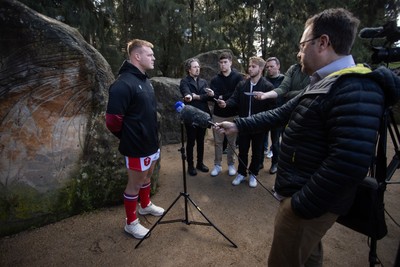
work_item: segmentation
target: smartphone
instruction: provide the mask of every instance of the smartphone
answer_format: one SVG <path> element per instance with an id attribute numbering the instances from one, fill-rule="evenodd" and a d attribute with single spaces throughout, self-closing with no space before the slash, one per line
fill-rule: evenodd
<path id="1" fill-rule="evenodd" d="M 244 92 L 245 95 L 251 96 L 255 96 L 256 94 L 252 92 Z"/>

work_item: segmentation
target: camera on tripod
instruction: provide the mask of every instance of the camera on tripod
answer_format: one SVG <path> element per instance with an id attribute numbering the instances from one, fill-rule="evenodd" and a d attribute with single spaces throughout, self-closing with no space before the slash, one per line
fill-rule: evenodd
<path id="1" fill-rule="evenodd" d="M 359 37 L 366 39 L 371 39 L 371 44 L 374 39 L 381 38 L 387 38 L 383 46 L 372 46 L 373 53 L 371 57 L 372 64 L 377 64 L 381 62 L 389 63 L 394 62 L 400 61 L 400 47 L 392 48 L 392 45 L 400 39 L 400 27 L 398 27 L 396 21 L 390 21 L 381 27 L 371 28 L 364 28 L 360 30 Z"/>
<path id="2" fill-rule="evenodd" d="M 370 267 L 374 266 L 380 262 L 376 253 L 377 247 L 377 241 L 386 236 L 388 232 L 385 214 L 384 195 L 387 184 L 400 182 L 396 182 L 390 181 L 396 170 L 400 168 L 400 132 L 394 116 L 392 104 L 385 106 L 385 111 L 382 117 L 378 134 L 377 145 L 374 159 L 371 163 L 368 175 L 358 186 L 354 201 L 350 210 L 347 214 L 338 218 L 337 222 L 360 233 L 367 235 L 370 239 L 370 248 L 369 257 Z M 371 44 L 373 52 L 371 59 L 373 64 L 384 62 L 388 65 L 390 63 L 400 61 L 400 47 L 392 48 L 393 44 L 400 40 L 400 30 L 395 21 L 390 21 L 382 27 L 362 29 L 359 34 L 359 38 L 371 39 Z M 389 134 L 395 151 L 393 156 L 388 165 L 387 154 L 387 144 L 388 134 Z M 386 38 L 383 46 L 378 47 L 372 45 L 372 42 L 378 38 Z M 400 244 L 399 246 L 395 266 L 399 266 L 400 258 Z"/>

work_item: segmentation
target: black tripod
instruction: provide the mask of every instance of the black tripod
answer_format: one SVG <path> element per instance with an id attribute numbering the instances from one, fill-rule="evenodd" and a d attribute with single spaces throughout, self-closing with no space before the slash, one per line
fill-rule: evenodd
<path id="1" fill-rule="evenodd" d="M 380 137 L 378 143 L 378 154 L 377 161 L 375 167 L 376 178 L 378 183 L 378 196 L 377 200 L 383 205 L 384 199 L 384 193 L 387 184 L 399 184 L 399 181 L 390 181 L 395 171 L 400 168 L 400 152 L 399 147 L 400 137 L 400 133 L 397 126 L 393 112 L 392 107 L 388 107 L 385 112 L 383 117 L 383 121 L 380 132 Z M 384 236 L 377 234 L 371 235 L 371 244 L 370 248 L 369 257 L 370 267 L 372 267 L 380 263 L 376 253 L 378 237 Z M 386 151 L 387 145 L 387 133 L 389 132 L 394 148 L 395 153 L 388 166 L 387 163 Z M 397 252 L 396 261 L 400 261 L 400 243 Z"/>
<path id="2" fill-rule="evenodd" d="M 148 232 L 140 241 L 135 247 L 136 250 L 143 241 L 143 240 L 149 236 L 153 230 L 158 224 L 180 222 L 188 224 L 186 225 L 192 224 L 209 226 L 213 226 L 223 237 L 231 243 L 234 248 L 237 248 L 237 245 L 232 241 L 219 229 L 211 222 L 201 210 L 199 206 L 192 200 L 187 192 L 186 174 L 185 169 L 186 171 L 185 163 L 186 159 L 184 143 L 184 125 L 182 120 L 181 122 L 181 142 L 182 146 L 179 150 L 181 153 L 182 165 L 183 179 L 184 191 L 180 193 L 176 199 L 172 203 L 158 220 L 149 230 Z M 175 204 L 183 196 L 185 200 L 185 219 L 178 219 L 161 222 L 164 217 Z M 202 222 L 190 221 L 188 218 L 188 200 L 193 205 L 206 220 L 209 223 Z"/>
<path id="3" fill-rule="evenodd" d="M 400 135 L 391 107 L 387 107 L 381 121 L 377 142 L 377 146 L 375 158 L 371 164 L 369 176 L 365 178 L 363 182 L 359 185 L 353 205 L 347 215 L 338 217 L 337 222 L 356 231 L 366 235 L 370 238 L 369 266 L 372 267 L 380 263 L 376 252 L 377 248 L 377 241 L 387 235 L 387 227 L 385 219 L 384 199 L 384 195 L 388 183 L 399 183 L 397 182 L 389 182 L 394 173 L 400 166 L 400 154 L 399 145 Z M 387 139 L 388 131 L 392 140 L 395 151 L 393 158 L 387 166 Z"/>

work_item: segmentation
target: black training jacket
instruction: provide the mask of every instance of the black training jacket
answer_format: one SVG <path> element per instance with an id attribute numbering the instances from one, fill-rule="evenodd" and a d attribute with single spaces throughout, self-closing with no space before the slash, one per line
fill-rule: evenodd
<path id="1" fill-rule="evenodd" d="M 235 70 L 232 70 L 228 76 L 225 76 L 221 73 L 217 74 L 216 76 L 211 79 L 210 86 L 212 90 L 214 90 L 215 95 L 214 98 L 221 99 L 225 101 L 229 99 L 232 95 L 238 83 L 243 80 L 242 75 Z M 221 117 L 232 117 L 237 115 L 237 108 L 232 108 L 228 107 L 224 108 L 219 107 L 219 105 L 215 103 L 214 108 L 214 115 Z"/>
<path id="2" fill-rule="evenodd" d="M 257 100 L 252 96 L 244 94 L 250 92 L 250 79 L 246 80 L 242 81 L 237 85 L 235 90 L 231 97 L 226 101 L 226 107 L 234 108 L 238 110 L 239 117 L 249 117 L 249 108 L 251 115 L 256 114 L 263 111 L 269 110 L 276 107 L 276 99 Z M 266 92 L 273 90 L 274 86 L 262 76 L 257 83 L 253 88 L 253 91 L 257 91 Z"/>
<path id="3" fill-rule="evenodd" d="M 119 150 L 122 155 L 133 157 L 143 157 L 156 153 L 159 147 L 158 136 L 157 111 L 157 104 L 153 87 L 148 78 L 148 76 L 139 71 L 136 67 L 127 61 L 125 61 L 119 71 L 119 75 L 116 80 L 109 88 L 109 99 L 107 109 L 107 114 L 118 115 L 123 117 L 121 132 L 117 134 L 120 138 Z"/>
<path id="4" fill-rule="evenodd" d="M 211 113 L 207 102 L 212 100 L 212 97 L 209 97 L 205 89 L 208 87 L 207 81 L 206 80 L 199 77 L 195 80 L 194 79 L 194 78 L 189 75 L 188 75 L 180 81 L 180 84 L 179 89 L 181 93 L 182 97 L 184 97 L 189 94 L 191 95 L 194 93 L 200 96 L 200 99 L 193 100 L 190 102 L 185 102 L 185 104 L 191 105 L 211 115 Z"/>

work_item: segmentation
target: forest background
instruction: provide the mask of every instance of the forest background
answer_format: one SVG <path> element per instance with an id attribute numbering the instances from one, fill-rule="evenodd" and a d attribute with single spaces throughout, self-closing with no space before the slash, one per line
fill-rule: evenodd
<path id="1" fill-rule="evenodd" d="M 126 43 L 133 38 L 145 39 L 153 43 L 156 60 L 156 66 L 149 76 L 160 76 L 178 78 L 184 76 L 182 62 L 186 59 L 204 52 L 219 49 L 231 49 L 246 70 L 249 57 L 256 55 L 266 58 L 272 56 L 278 57 L 281 62 L 281 70 L 285 71 L 296 62 L 296 55 L 298 51 L 298 44 L 306 19 L 326 8 L 343 7 L 349 10 L 361 20 L 360 29 L 367 27 L 378 27 L 399 18 L 400 1 L 396 0 L 334 0 L 328 1 L 316 0 L 191 0 L 26 0 L 20 1 L 40 13 L 56 19 L 78 29 L 87 42 L 99 51 L 111 66 L 115 75 L 126 56 Z M 352 53 L 358 63 L 371 63 L 371 41 L 357 38 Z M 374 46 L 383 46 L 386 40 L 381 38 Z"/>

